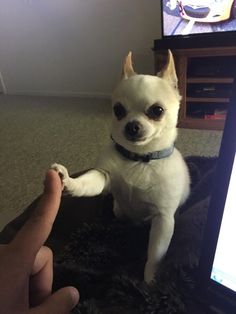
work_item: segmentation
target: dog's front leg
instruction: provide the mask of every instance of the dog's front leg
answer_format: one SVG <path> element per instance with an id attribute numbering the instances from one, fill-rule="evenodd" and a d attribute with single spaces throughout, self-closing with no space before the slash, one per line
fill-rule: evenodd
<path id="1" fill-rule="evenodd" d="M 170 243 L 174 230 L 174 215 L 160 215 L 162 214 L 155 216 L 152 220 L 149 238 L 148 251 L 147 261 L 145 266 L 144 275 L 144 280 L 149 284 L 154 278 L 155 273 L 158 265 L 163 257 L 166 253 Z"/>
<path id="2" fill-rule="evenodd" d="M 109 185 L 109 174 L 105 171 L 94 169 L 90 170 L 84 174 L 76 178 L 71 178 L 68 173 L 67 169 L 63 166 L 59 164 L 54 164 L 50 167 L 57 171 L 60 175 L 64 186 L 64 190 L 69 194 L 76 197 L 87 196 L 95 196 L 101 194 Z"/>

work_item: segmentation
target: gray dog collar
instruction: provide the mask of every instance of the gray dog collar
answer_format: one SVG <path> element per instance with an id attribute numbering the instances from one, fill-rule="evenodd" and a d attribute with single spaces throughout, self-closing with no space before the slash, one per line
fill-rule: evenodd
<path id="1" fill-rule="evenodd" d="M 120 145 L 116 143 L 115 142 L 115 147 L 118 152 L 124 157 L 130 160 L 137 161 L 148 162 L 152 160 L 158 159 L 162 159 L 167 157 L 171 155 L 172 154 L 174 149 L 174 145 L 166 149 L 160 150 L 162 151 L 157 151 L 151 152 L 147 154 L 142 155 L 131 152 Z"/>

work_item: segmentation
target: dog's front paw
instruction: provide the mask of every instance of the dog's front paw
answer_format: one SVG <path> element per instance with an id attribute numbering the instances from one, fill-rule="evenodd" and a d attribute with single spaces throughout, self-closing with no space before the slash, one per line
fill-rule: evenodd
<path id="1" fill-rule="evenodd" d="M 55 163 L 50 168 L 56 171 L 57 171 L 61 179 L 63 186 L 63 192 L 66 194 L 71 194 L 70 187 L 70 178 L 67 169 L 62 165 Z"/>
<path id="2" fill-rule="evenodd" d="M 51 164 L 51 169 L 52 169 L 58 172 L 58 173 L 61 178 L 62 182 L 63 182 L 70 177 L 69 176 L 67 169 L 62 165 L 55 163 L 52 165 Z"/>

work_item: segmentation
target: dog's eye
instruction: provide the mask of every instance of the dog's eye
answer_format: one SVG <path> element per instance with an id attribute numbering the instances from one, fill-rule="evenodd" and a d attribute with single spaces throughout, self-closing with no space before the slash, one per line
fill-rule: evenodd
<path id="1" fill-rule="evenodd" d="M 164 111 L 164 109 L 160 106 L 156 104 L 155 104 L 151 106 L 150 106 L 147 111 L 146 113 L 149 118 L 154 120 L 158 120 L 163 113 Z"/>
<path id="2" fill-rule="evenodd" d="M 125 108 L 124 107 L 121 103 L 117 103 L 113 108 L 114 113 L 118 120 L 120 120 L 125 117 L 127 113 Z"/>

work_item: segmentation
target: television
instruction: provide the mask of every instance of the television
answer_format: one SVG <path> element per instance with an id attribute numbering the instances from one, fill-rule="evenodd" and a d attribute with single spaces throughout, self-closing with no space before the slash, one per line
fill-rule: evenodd
<path id="1" fill-rule="evenodd" d="M 221 34 L 222 38 L 227 34 L 229 34 L 236 36 L 236 0 L 161 0 L 162 26 L 162 38 L 177 38 L 189 37 L 194 35 L 200 37 L 206 35 L 207 37 Z"/>

